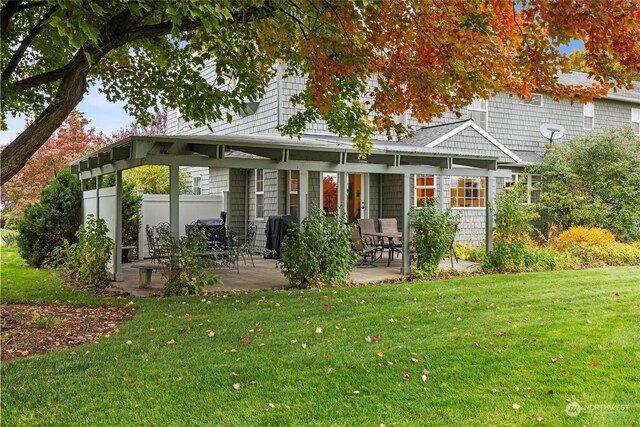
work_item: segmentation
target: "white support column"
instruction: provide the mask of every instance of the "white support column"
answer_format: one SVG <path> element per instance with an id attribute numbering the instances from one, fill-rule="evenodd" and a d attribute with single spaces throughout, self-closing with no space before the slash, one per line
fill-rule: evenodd
<path id="1" fill-rule="evenodd" d="M 122 170 L 116 171 L 115 190 L 115 220 L 114 247 L 113 260 L 112 264 L 113 268 L 114 280 L 118 282 L 123 280 L 122 265 L 122 196 L 123 187 L 122 182 Z"/>
<path id="2" fill-rule="evenodd" d="M 309 176 L 307 170 L 300 170 L 299 173 L 298 194 L 299 202 L 299 216 L 300 224 L 302 224 L 302 220 L 306 218 L 308 214 L 308 196 Z"/>
<path id="3" fill-rule="evenodd" d="M 491 209 L 494 205 L 495 197 L 496 177 L 486 177 L 485 180 L 486 202 L 486 209 L 485 207 L 486 219 L 485 237 L 486 247 L 486 253 L 489 254 L 493 249 L 493 238 L 494 218 Z"/>
<path id="4" fill-rule="evenodd" d="M 144 260 L 144 242 L 145 244 L 146 231 L 143 227 L 144 221 L 141 220 L 140 225 L 138 232 L 137 256 L 137 260 Z M 144 189 L 139 189 L 135 191 L 139 197 L 144 198 Z M 144 206 L 144 202 L 142 202 L 142 206 Z M 141 216 L 142 218 L 142 211 Z"/>
<path id="5" fill-rule="evenodd" d="M 178 239 L 180 231 L 179 226 L 179 165 L 170 165 L 170 187 L 169 208 L 170 228 L 175 238 Z"/>
<path id="6" fill-rule="evenodd" d="M 409 247 L 410 247 L 409 241 L 410 219 L 409 217 L 410 205 L 411 175 L 409 173 L 405 173 L 403 177 L 404 178 L 403 195 L 403 223 L 402 254 L 402 265 L 401 274 L 407 275 L 411 275 L 411 263 Z"/>
<path id="7" fill-rule="evenodd" d="M 361 218 L 370 218 L 370 174 L 367 173 L 362 175 L 363 180 L 363 184 L 362 199 L 364 202 L 364 212 L 361 213 Z"/>
<path id="8" fill-rule="evenodd" d="M 101 217 L 100 214 L 100 196 L 101 180 L 102 176 L 98 175 L 95 179 L 96 179 L 96 187 L 95 185 L 96 193 L 96 219 L 98 219 Z"/>
<path id="9" fill-rule="evenodd" d="M 445 177 L 443 174 L 436 178 L 439 178 L 439 182 L 437 184 L 438 198 L 439 208 L 441 212 L 444 212 L 445 208 L 445 180 L 449 177 Z"/>
<path id="10" fill-rule="evenodd" d="M 347 173 L 341 172 L 337 176 L 338 184 L 338 208 L 343 208 L 346 212 L 347 206 L 347 202 L 348 196 L 347 192 L 348 184 L 348 180 Z"/>

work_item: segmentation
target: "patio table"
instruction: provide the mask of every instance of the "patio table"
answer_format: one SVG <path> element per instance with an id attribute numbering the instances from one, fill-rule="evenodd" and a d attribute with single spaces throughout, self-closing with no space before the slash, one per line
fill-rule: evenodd
<path id="1" fill-rule="evenodd" d="M 392 259 L 393 259 L 393 253 L 395 246 L 394 239 L 402 239 L 403 234 L 400 232 L 370 232 L 366 233 L 364 232 L 361 234 L 368 236 L 377 237 L 383 239 L 383 245 L 384 243 L 384 239 L 388 239 L 388 260 L 387 267 L 389 267 Z"/>

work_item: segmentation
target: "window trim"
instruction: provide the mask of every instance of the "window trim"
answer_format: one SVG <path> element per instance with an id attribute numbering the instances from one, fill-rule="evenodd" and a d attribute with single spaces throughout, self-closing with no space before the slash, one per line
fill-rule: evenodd
<path id="1" fill-rule="evenodd" d="M 291 216 L 291 207 L 292 209 L 291 196 L 294 195 L 298 195 L 300 191 L 296 190 L 294 192 L 292 185 L 292 179 L 294 171 L 298 174 L 298 189 L 299 187 L 299 170 L 290 170 L 286 172 L 288 173 L 287 182 L 287 214 Z M 296 216 L 300 215 L 299 214 L 299 205 L 300 199 L 299 201 L 299 197 L 296 208 Z"/>
<path id="2" fill-rule="evenodd" d="M 488 131 L 488 127 L 489 117 L 488 110 L 489 100 L 487 99 L 480 98 L 476 98 L 472 103 L 467 106 L 467 110 L 470 111 L 484 112 L 485 114 L 485 122 L 483 127 L 480 123 L 476 123 L 480 126 L 486 131 Z M 477 101 L 482 101 L 485 103 L 484 108 L 479 108 L 473 107 L 473 103 Z M 469 114 L 469 118 L 472 120 L 470 112 Z"/>
<path id="3" fill-rule="evenodd" d="M 413 207 L 416 209 L 420 209 L 424 206 L 418 204 L 418 189 L 434 189 L 434 196 L 430 199 L 434 200 L 437 196 L 437 183 L 436 176 L 431 174 L 414 174 L 414 186 L 413 190 L 414 195 L 413 200 Z M 418 186 L 418 177 L 433 177 L 433 185 Z"/>
<path id="4" fill-rule="evenodd" d="M 532 98 L 526 99 L 521 99 L 521 104 L 524 105 L 534 107 L 543 108 L 544 106 L 544 94 L 542 93 L 533 92 L 530 94 Z M 540 104 L 538 105 L 527 102 L 532 100 L 534 96 L 539 96 L 540 98 Z"/>
<path id="5" fill-rule="evenodd" d="M 202 195 L 202 176 L 200 175 L 193 175 L 192 178 L 192 191 L 194 195 Z M 196 178 L 198 181 L 199 185 L 196 187 Z M 196 192 L 196 188 L 200 191 Z"/>
<path id="6" fill-rule="evenodd" d="M 264 189 L 264 169 L 255 169 L 254 187 L 255 191 L 254 193 L 255 199 L 254 198 L 255 204 L 254 208 L 255 220 L 263 220 L 265 215 L 264 194 L 265 194 Z M 258 216 L 258 196 L 262 194 L 262 216 Z M 262 188 L 259 192 L 258 187 L 258 182 L 260 181 L 262 183 Z M 258 180 L 258 171 L 260 171 L 261 176 L 260 180 Z"/>
<path id="7" fill-rule="evenodd" d="M 536 174 L 520 172 L 512 172 L 511 182 L 505 179 L 503 190 L 508 191 L 512 188 L 505 185 L 508 183 L 518 183 L 521 178 L 526 178 L 527 192 L 527 201 L 523 204 L 529 205 L 533 205 L 538 202 L 532 202 L 531 198 L 533 191 L 538 191 L 541 193 L 542 188 L 534 188 L 533 177 L 535 176 L 541 179 L 537 182 L 542 182 L 542 174 Z M 512 179 L 515 177 L 515 180 Z"/>
<path id="8" fill-rule="evenodd" d="M 591 103 L 587 103 L 583 104 L 583 129 L 586 130 L 594 130 L 595 126 L 595 103 L 593 102 L 589 102 Z M 591 126 L 590 128 L 586 128 L 584 119 L 588 117 L 591 118 Z M 590 114 L 589 116 L 587 109 L 588 105 L 591 109 Z"/>
<path id="9" fill-rule="evenodd" d="M 637 123 L 638 125 L 638 130 L 637 133 L 634 126 L 634 135 L 639 136 L 640 136 L 640 108 L 632 108 L 631 111 L 631 121 L 632 125 Z"/>
<path id="10" fill-rule="evenodd" d="M 487 209 L 487 192 L 485 180 L 483 177 L 456 176 L 455 176 L 450 176 L 449 185 L 449 205 L 451 209 L 462 210 L 472 210 Z M 484 206 L 476 206 L 478 207 L 470 206 L 456 206 L 455 208 L 451 202 L 452 196 L 451 192 L 455 188 L 459 188 L 461 187 L 451 185 L 453 179 L 465 179 L 478 180 L 482 186 L 477 190 L 484 189 L 484 197 L 478 197 L 479 200 L 484 200 Z M 466 199 L 466 197 L 463 198 Z"/>

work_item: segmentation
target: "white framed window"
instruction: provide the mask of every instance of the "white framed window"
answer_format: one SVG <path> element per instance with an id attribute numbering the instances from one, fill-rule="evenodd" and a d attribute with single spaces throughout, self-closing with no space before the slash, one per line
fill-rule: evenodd
<path id="1" fill-rule="evenodd" d="M 321 194 L 320 207 L 328 214 L 335 214 L 338 210 L 338 177 L 337 173 L 321 173 Z"/>
<path id="2" fill-rule="evenodd" d="M 468 107 L 469 117 L 476 123 L 485 130 L 488 130 L 488 100 L 482 99 L 475 99 Z"/>
<path id="3" fill-rule="evenodd" d="M 590 102 L 592 103 L 587 103 L 583 105 L 583 110 L 584 122 L 583 126 L 585 130 L 593 130 L 594 128 L 594 103 Z"/>
<path id="4" fill-rule="evenodd" d="M 485 179 L 480 177 L 451 177 L 450 198 L 451 208 L 482 208 L 486 207 L 486 202 Z"/>
<path id="5" fill-rule="evenodd" d="M 640 136 L 640 108 L 632 108 L 631 113 L 631 120 L 632 126 L 634 130 L 634 134 Z"/>
<path id="6" fill-rule="evenodd" d="M 299 210 L 298 205 L 299 197 L 298 199 L 299 179 L 299 171 L 289 171 L 288 198 L 288 214 L 297 217 L 299 216 Z"/>
<path id="7" fill-rule="evenodd" d="M 183 129 L 185 125 L 185 121 L 182 113 L 178 110 L 176 110 L 177 128 L 178 131 Z"/>
<path id="8" fill-rule="evenodd" d="M 201 176 L 193 176 L 192 179 L 192 184 L 193 194 L 196 195 L 201 195 L 202 193 Z"/>
<path id="9" fill-rule="evenodd" d="M 255 172 L 255 219 L 264 219 L 264 169 L 256 169 Z"/>
<path id="10" fill-rule="evenodd" d="M 543 107 L 543 94 L 539 93 L 531 93 L 529 97 L 523 99 L 521 103 L 527 105 L 532 106 Z"/>
<path id="11" fill-rule="evenodd" d="M 541 186 L 542 178 L 540 174 L 535 174 L 513 173 L 511 179 L 506 179 L 504 186 L 505 190 L 509 190 L 511 188 L 517 183 L 522 182 L 526 186 L 527 190 L 527 197 L 526 204 L 533 204 L 539 201 L 541 190 Z"/>
<path id="12" fill-rule="evenodd" d="M 434 199 L 436 192 L 435 175 L 426 175 L 418 174 L 414 176 L 414 205 L 416 208 L 420 208 L 430 200 Z"/>

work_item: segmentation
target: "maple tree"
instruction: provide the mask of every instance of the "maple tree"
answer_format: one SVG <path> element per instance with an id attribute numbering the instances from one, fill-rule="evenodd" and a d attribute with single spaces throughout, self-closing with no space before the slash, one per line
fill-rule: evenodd
<path id="1" fill-rule="evenodd" d="M 287 75 L 305 76 L 308 85 L 291 100 L 305 107 L 279 128 L 285 134 L 298 135 L 310 121 L 325 120 L 331 133 L 353 137 L 355 146 L 363 156 L 370 151 L 372 134 L 382 132 L 393 138 L 405 135 L 408 130 L 392 118 L 411 109 L 412 116 L 425 123 L 449 110 L 457 112 L 476 98 L 505 90 L 524 97 L 534 89 L 545 91 L 555 99 L 580 97 L 583 102 L 604 94 L 611 88 L 630 87 L 632 76 L 640 70 L 640 0 L 582 1 L 517 0 L 265 0 L 174 2 L 148 0 L 111 2 L 59 0 L 41 1 L 4 0 L 1 12 L 2 119 L 8 114 L 36 113 L 36 120 L 2 152 L 2 183 L 17 173 L 81 100 L 88 84 L 99 82 L 109 101 L 127 101 L 124 108 L 144 124 L 151 119 L 149 109 L 160 104 L 172 109 L 179 108 L 185 118 L 199 125 L 243 112 L 247 101 L 257 101 L 276 72 L 274 63 L 287 62 Z M 556 73 L 569 71 L 572 62 L 558 47 L 572 40 L 584 41 L 584 59 L 595 81 L 588 87 L 562 85 L 555 79 Z M 213 83 L 206 81 L 200 72 L 209 64 L 214 71 Z M 226 85 L 231 75 L 235 83 Z"/>
<path id="2" fill-rule="evenodd" d="M 74 109 L 60 127 L 31 158 L 23 169 L 3 186 L 6 197 L 7 207 L 11 209 L 13 215 L 19 216 L 29 204 L 38 203 L 41 191 L 59 171 L 65 168 L 74 160 L 97 147 L 98 139 L 93 128 L 88 128 L 89 120 L 85 118 L 83 113 Z"/>

